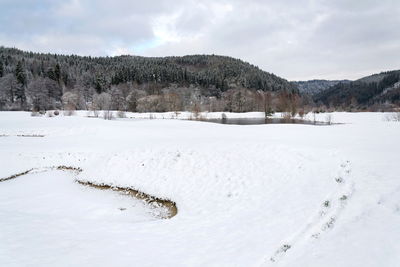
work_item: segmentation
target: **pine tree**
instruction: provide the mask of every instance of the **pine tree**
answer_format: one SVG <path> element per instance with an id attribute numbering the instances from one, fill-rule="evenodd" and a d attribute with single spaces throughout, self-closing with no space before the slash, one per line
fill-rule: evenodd
<path id="1" fill-rule="evenodd" d="M 26 85 L 26 79 L 24 71 L 22 65 L 21 61 L 18 61 L 17 65 L 16 66 L 15 73 L 16 79 L 17 77 L 18 82 L 24 86 Z"/>
<path id="2" fill-rule="evenodd" d="M 54 77 L 57 82 L 60 83 L 61 74 L 60 65 L 57 63 L 54 70 Z"/>
<path id="3" fill-rule="evenodd" d="M 52 80 L 56 81 L 57 80 L 56 77 L 55 73 L 53 69 L 54 68 L 48 68 L 47 73 L 47 77 L 51 79 Z"/>
<path id="4" fill-rule="evenodd" d="M 0 61 L 0 78 L 4 76 L 4 70 L 3 61 Z"/>
<path id="5" fill-rule="evenodd" d="M 26 96 L 25 97 L 26 78 L 25 73 L 20 60 L 17 64 L 15 71 L 15 76 L 18 81 L 18 82 L 20 85 L 15 93 L 15 95 L 16 99 L 20 101 L 20 104 L 21 108 L 25 108 Z"/>

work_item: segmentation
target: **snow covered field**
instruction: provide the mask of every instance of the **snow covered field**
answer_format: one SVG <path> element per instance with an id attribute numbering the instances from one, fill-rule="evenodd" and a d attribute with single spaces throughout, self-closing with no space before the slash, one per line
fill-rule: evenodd
<path id="1" fill-rule="evenodd" d="M 0 179 L 35 168 L 43 168 L 62 165 L 83 168 L 79 174 L 57 171 L 28 174 L 0 183 L 0 266 L 295 266 L 400 266 L 400 122 L 385 122 L 383 113 L 333 113 L 333 121 L 346 124 L 323 126 L 280 124 L 257 125 L 225 125 L 194 121 L 166 120 L 119 119 L 108 121 L 97 118 L 86 118 L 84 112 L 78 112 L 78 116 L 64 117 L 32 117 L 26 112 L 0 112 Z M 153 216 L 151 210 L 139 201 L 113 192 L 99 191 L 74 183 L 78 180 L 133 188 L 157 197 L 169 199 L 176 202 L 179 214 L 170 219 L 160 219 Z M 320 119 L 325 120 L 326 114 L 319 114 Z M 255 114 L 242 114 L 237 116 L 255 116 Z M 139 113 L 127 116 L 139 118 Z M 217 117 L 221 114 L 208 114 Z"/>

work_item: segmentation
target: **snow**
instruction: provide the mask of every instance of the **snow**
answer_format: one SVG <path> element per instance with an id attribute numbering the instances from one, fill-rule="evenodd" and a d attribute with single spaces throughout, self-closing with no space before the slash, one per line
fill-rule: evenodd
<path id="1" fill-rule="evenodd" d="M 0 187 L 0 228 L 1 228 L 0 261 L 2 266 L 30 266 L 57 265 L 61 255 L 80 255 L 80 247 L 85 246 L 85 242 L 90 242 L 94 231 L 94 237 L 101 232 L 107 233 L 111 229 L 125 228 L 133 223 L 140 223 L 155 220 L 152 216 L 146 213 L 146 209 L 140 201 L 119 194 L 102 191 L 87 187 L 74 183 L 69 174 L 61 171 L 53 171 L 48 173 L 41 172 L 5 182 Z"/>
<path id="2" fill-rule="evenodd" d="M 63 165 L 83 168 L 82 172 L 76 175 L 58 171 L 30 174 L 0 183 L 0 265 L 9 266 L 94 266 L 278 266 L 398 266 L 400 262 L 400 186 L 398 159 L 400 123 L 386 121 L 384 113 L 332 113 L 333 121 L 344 124 L 325 126 L 279 124 L 259 125 L 228 125 L 171 119 L 175 113 L 151 114 L 154 120 L 146 120 L 150 114 L 126 113 L 128 118 L 108 121 L 98 118 L 86 118 L 87 112 L 82 111 L 71 117 L 31 117 L 27 112 L 0 112 L 0 151 L 0 179 L 30 169 Z M 103 192 L 74 183 L 74 179 L 133 188 L 155 196 L 172 200 L 177 203 L 178 213 L 175 217 L 165 220 L 155 218 L 146 206 L 132 199 L 113 192 Z M 264 116 L 260 113 L 238 114 L 226 113 L 228 118 Z M 207 113 L 206 118 L 220 118 L 221 113 Z M 328 114 L 317 114 L 317 118 L 324 121 Z M 179 118 L 190 117 L 190 113 L 182 113 Z M 43 137 L 24 137 L 20 135 L 43 135 Z M 130 207 L 122 212 L 118 207 Z"/>

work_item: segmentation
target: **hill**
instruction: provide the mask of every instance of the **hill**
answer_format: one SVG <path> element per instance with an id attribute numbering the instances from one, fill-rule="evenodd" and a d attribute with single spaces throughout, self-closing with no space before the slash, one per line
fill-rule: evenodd
<path id="1" fill-rule="evenodd" d="M 351 82 L 347 80 L 309 80 L 307 81 L 296 81 L 290 82 L 298 88 L 299 92 L 305 94 L 314 95 L 320 93 L 337 84 L 341 82 L 344 83 Z"/>
<path id="2" fill-rule="evenodd" d="M 371 75 L 352 82 L 344 83 L 342 82 L 335 85 L 326 90 L 319 93 L 314 96 L 314 101 L 332 107 L 364 109 L 373 107 L 379 109 L 387 107 L 396 106 L 400 105 L 400 70 L 394 70 Z"/>
<path id="3" fill-rule="evenodd" d="M 296 91 L 295 87 L 286 80 L 275 75 L 264 71 L 255 66 L 241 60 L 225 56 L 209 55 L 192 55 L 180 57 L 151 57 L 129 56 L 105 57 L 91 57 L 71 55 L 63 55 L 26 52 L 13 48 L 0 47 L 0 109 L 5 107 L 18 109 L 16 102 L 20 103 L 20 108 L 35 105 L 35 99 L 40 88 L 47 88 L 40 98 L 48 98 L 57 103 L 48 106 L 55 106 L 66 92 L 73 91 L 89 102 L 93 101 L 93 96 L 105 92 L 109 93 L 116 87 L 120 88 L 125 99 L 133 90 L 139 90 L 139 96 L 163 95 L 171 91 L 171 86 L 182 100 L 189 103 L 191 98 L 214 97 L 220 99 L 223 93 L 232 89 L 243 89 L 269 91 Z M 181 88 L 192 88 L 185 91 Z M 175 88 L 180 88 L 177 93 Z"/>

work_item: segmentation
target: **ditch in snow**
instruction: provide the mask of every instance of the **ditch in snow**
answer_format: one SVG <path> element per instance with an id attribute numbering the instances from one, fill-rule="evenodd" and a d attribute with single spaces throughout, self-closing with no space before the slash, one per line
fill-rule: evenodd
<path id="1" fill-rule="evenodd" d="M 24 172 L 0 179 L 0 215 L 5 211 L 5 215 L 13 217 L 14 213 L 25 214 L 39 218 L 44 214 L 50 214 L 62 218 L 69 218 L 77 221 L 86 220 L 97 219 L 101 220 L 110 219 L 118 221 L 142 221 L 171 218 L 177 214 L 176 204 L 171 201 L 158 198 L 130 188 L 115 187 L 107 185 L 98 185 L 87 182 L 82 182 L 74 180 L 70 171 L 77 172 L 82 171 L 78 168 L 62 166 L 39 169 L 31 169 Z"/>

